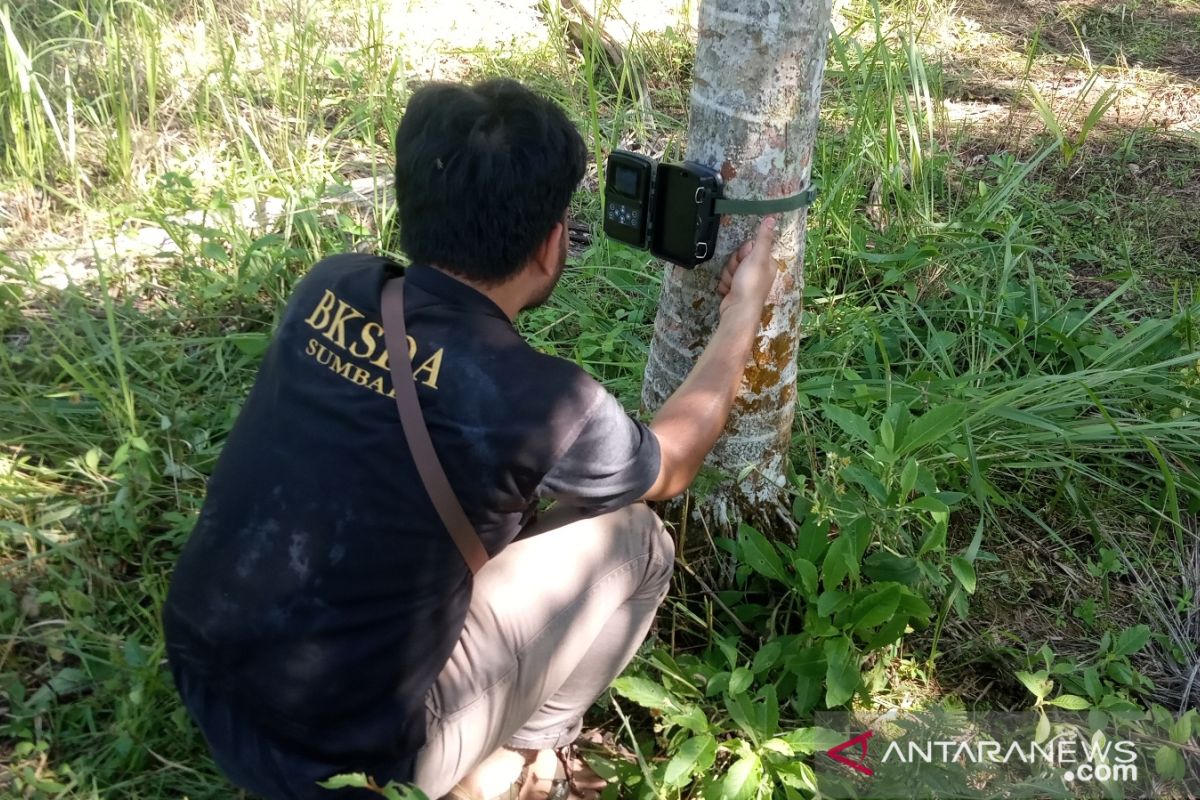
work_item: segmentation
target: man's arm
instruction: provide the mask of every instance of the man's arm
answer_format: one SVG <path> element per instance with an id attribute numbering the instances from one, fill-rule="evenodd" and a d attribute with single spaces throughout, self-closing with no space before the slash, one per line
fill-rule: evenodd
<path id="1" fill-rule="evenodd" d="M 658 478 L 643 499 L 667 500 L 683 492 L 692 482 L 725 426 L 760 326 L 763 307 L 779 268 L 771 255 L 776 220 L 768 217 L 760 226 L 754 242 L 748 242 L 732 254 L 724 267 L 717 289 L 724 298 L 720 307 L 720 321 L 710 341 L 685 381 L 667 400 L 649 425 L 660 445 L 661 457 Z"/>

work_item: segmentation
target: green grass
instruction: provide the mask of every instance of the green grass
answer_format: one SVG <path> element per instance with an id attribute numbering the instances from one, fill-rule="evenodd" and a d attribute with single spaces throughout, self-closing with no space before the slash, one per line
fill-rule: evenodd
<path id="1" fill-rule="evenodd" d="M 824 704 L 886 705 L 907 694 L 950 703 L 1032 707 L 1035 700 L 1016 673 L 1046 671 L 1055 688 L 1091 704 L 1178 705 L 1196 655 L 1195 515 L 1200 509 L 1200 410 L 1195 283 L 1198 149 L 1183 138 L 1101 121 L 1046 106 L 1035 136 L 958 126 L 942 110 L 945 87 L 968 81 L 927 52 L 928 8 L 855 2 L 830 50 L 814 173 L 823 193 L 810 218 L 805 319 L 793 453 L 797 530 L 686 533 L 692 567 L 670 599 L 659 637 L 630 674 L 595 717 L 643 759 L 610 765 L 630 797 L 682 797 L 690 778 L 665 774 L 689 738 L 712 737 L 712 766 L 697 782 L 717 794 L 730 768 L 761 776 L 744 797 L 766 797 L 797 775 L 763 742 L 804 729 Z M 204 486 L 290 288 L 319 255 L 354 247 L 391 251 L 388 221 L 322 210 L 320 197 L 351 178 L 388 175 L 390 138 L 417 73 L 389 6 L 375 0 L 22 3 L 0 0 L 0 208 L 7 223 L 0 270 L 0 709 L 0 795 L 74 798 L 229 797 L 164 672 L 158 613 L 170 568 L 203 500 Z M 619 67 L 607 63 L 594 43 L 566 45 L 562 20 L 551 14 L 546 44 L 444 54 L 468 76 L 514 75 L 556 98 L 580 125 L 597 157 L 622 142 L 682 153 L 692 44 L 686 29 L 637 36 Z M 597 236 L 572 265 L 552 303 L 522 318 L 521 331 L 540 348 L 577 361 L 636 409 L 661 277 L 647 256 Z M 164 230 L 168 244 L 130 258 L 110 257 L 100 243 L 149 225 Z M 94 246 L 93 267 L 64 289 L 50 279 L 65 250 L 83 259 Z M 853 610 L 908 599 L 911 614 L 864 627 Z M 705 728 L 670 713 L 649 717 L 628 704 L 703 709 Z M 282 209 L 266 230 L 243 224 L 242 202 Z M 582 189 L 573 213 L 598 228 L 599 197 Z M 783 646 L 813 655 L 813 674 L 776 659 Z M 1141 623 L 1154 634 L 1128 654 L 1112 643 L 1139 641 Z"/>

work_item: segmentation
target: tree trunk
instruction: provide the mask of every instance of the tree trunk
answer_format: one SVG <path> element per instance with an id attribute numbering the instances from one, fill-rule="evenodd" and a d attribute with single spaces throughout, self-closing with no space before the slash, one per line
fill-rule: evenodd
<path id="1" fill-rule="evenodd" d="M 744 199 L 766 199 L 796 194 L 809 184 L 832 0 L 702 0 L 691 102 L 687 159 L 719 169 L 725 181 L 725 197 Z M 794 415 L 797 343 L 799 338 L 806 211 L 782 214 L 774 255 L 781 273 L 765 308 L 762 328 L 725 432 L 706 462 L 722 475 L 720 483 L 692 506 L 723 526 L 740 517 L 764 519 L 780 508 L 785 483 Z M 667 265 L 643 389 L 643 404 L 648 411 L 656 411 L 685 378 L 711 336 L 717 319 L 716 279 L 728 253 L 754 234 L 756 218 L 740 216 L 723 219 L 716 258 L 691 271 Z"/>

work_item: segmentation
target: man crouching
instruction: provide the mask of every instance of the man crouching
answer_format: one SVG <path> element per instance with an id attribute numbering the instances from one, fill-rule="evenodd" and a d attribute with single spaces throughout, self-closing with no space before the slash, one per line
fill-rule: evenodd
<path id="1" fill-rule="evenodd" d="M 396 137 L 396 187 L 401 244 L 413 264 L 406 269 L 380 256 L 353 254 L 324 258 L 298 283 L 212 476 L 205 505 L 175 570 L 163 615 L 170 663 L 181 697 L 231 781 L 270 800 L 378 797 L 355 789 L 329 793 L 316 783 L 340 772 L 366 772 L 378 782 L 413 782 L 433 798 L 584 796 L 604 785 L 571 752 L 584 713 L 633 657 L 666 593 L 673 564 L 673 541 L 643 501 L 666 499 L 685 491 L 726 422 L 777 266 L 769 257 L 773 223 L 729 259 L 719 280 L 722 319 L 700 361 L 648 427 L 628 416 L 613 396 L 575 363 L 540 353 L 525 342 L 512 325 L 519 312 L 546 302 L 566 266 L 568 203 L 584 172 L 587 148 L 559 107 L 509 80 L 470 85 L 429 85 L 414 93 Z M 422 476 L 436 459 L 481 548 L 475 574 L 452 537 Z M 414 382 L 419 415 L 437 457 L 413 451 L 398 413 L 393 375 Z M 406 352 L 388 352 L 381 296 L 391 281 L 402 281 Z M 558 501 L 548 516 L 534 514 L 541 499 Z"/>

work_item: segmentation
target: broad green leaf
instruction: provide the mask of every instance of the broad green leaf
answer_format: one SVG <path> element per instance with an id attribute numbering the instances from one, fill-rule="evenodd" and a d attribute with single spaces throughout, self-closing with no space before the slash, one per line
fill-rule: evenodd
<path id="1" fill-rule="evenodd" d="M 966 621 L 969 617 L 969 595 L 965 593 L 956 593 L 952 594 L 952 606 L 956 614 L 961 620 Z"/>
<path id="2" fill-rule="evenodd" d="M 773 684 L 768 684 L 759 691 L 762 701 L 758 706 L 757 729 L 764 736 L 773 736 L 778 732 L 779 722 L 779 704 L 776 689 Z"/>
<path id="3" fill-rule="evenodd" d="M 818 599 L 817 606 L 817 612 L 822 617 L 828 617 L 836 613 L 850 604 L 850 595 L 835 589 L 831 589 L 822 593 Z"/>
<path id="4" fill-rule="evenodd" d="M 1177 744 L 1186 744 L 1192 735 L 1193 725 L 1193 717 L 1190 713 L 1182 716 L 1171 725 L 1169 735 L 1170 740 Z"/>
<path id="5" fill-rule="evenodd" d="M 912 593 L 911 591 L 905 590 L 902 594 L 899 610 L 906 614 L 911 618 L 920 620 L 923 623 L 928 622 L 929 618 L 933 613 L 932 609 L 924 599 Z"/>
<path id="6" fill-rule="evenodd" d="M 895 447 L 895 433 L 894 428 L 890 420 L 886 416 L 880 421 L 879 432 L 879 440 L 883 447 L 888 451 L 893 451 Z"/>
<path id="7" fill-rule="evenodd" d="M 800 579 L 801 585 L 807 598 L 817 594 L 819 577 L 817 570 L 814 564 L 809 560 L 802 558 L 796 558 L 793 562 L 793 567 Z"/>
<path id="8" fill-rule="evenodd" d="M 695 676 L 685 677 L 686 670 L 665 650 L 661 648 L 655 648 L 647 657 L 649 662 L 660 671 L 667 674 L 680 683 L 685 684 L 689 694 L 697 695 L 699 690 L 697 685 L 694 681 Z"/>
<path id="9" fill-rule="evenodd" d="M 697 734 L 705 734 L 709 728 L 709 721 L 703 710 L 698 705 L 688 705 L 679 713 L 663 714 L 671 722 L 685 729 Z"/>
<path id="10" fill-rule="evenodd" d="M 1134 673 L 1131 667 L 1123 661 L 1111 661 L 1106 668 L 1106 674 L 1114 680 L 1129 687 L 1134 683 Z"/>
<path id="11" fill-rule="evenodd" d="M 848 637 L 843 636 L 826 640 L 824 644 L 824 652 L 827 664 L 826 677 L 826 707 L 831 708 L 839 707 L 851 699 L 860 684 L 860 668 L 856 654 Z"/>
<path id="12" fill-rule="evenodd" d="M 853 580 L 858 581 L 862 561 L 867 549 L 874 537 L 875 529 L 873 521 L 867 517 L 861 517 L 850 526 L 849 531 L 853 540 L 853 544 L 847 564 L 850 569 L 850 574 Z"/>
<path id="13" fill-rule="evenodd" d="M 89 675 L 82 670 L 74 667 L 64 667 L 56 672 L 46 683 L 46 687 L 56 695 L 62 697 L 72 694 L 92 681 Z"/>
<path id="14" fill-rule="evenodd" d="M 809 765 L 801 761 L 794 761 L 775 766 L 776 772 L 779 776 L 780 780 L 785 786 L 787 794 L 787 800 L 799 800 L 804 796 L 794 791 L 800 789 L 814 795 L 818 795 L 818 786 L 815 774 Z"/>
<path id="15" fill-rule="evenodd" d="M 722 671 L 711 677 L 707 682 L 705 689 L 705 697 L 712 697 L 727 690 L 731 679 L 731 673 L 727 671 Z"/>
<path id="16" fill-rule="evenodd" d="M 807 754 L 827 750 L 843 742 L 846 737 L 843 733 L 820 727 L 810 727 L 797 729 L 781 736 L 796 752 Z"/>
<path id="17" fill-rule="evenodd" d="M 801 494 L 797 494 L 793 500 L 792 507 L 792 514 L 795 521 L 800 524 L 807 523 L 812 511 L 812 503 Z"/>
<path id="18" fill-rule="evenodd" d="M 939 494 L 936 480 L 932 472 L 924 466 L 919 464 L 914 491 L 927 495 L 936 496 Z"/>
<path id="19" fill-rule="evenodd" d="M 851 620 L 855 631 L 877 627 L 892 618 L 898 607 L 900 599 L 900 586 L 892 584 L 877 591 L 860 601 L 855 607 L 851 615 Z"/>
<path id="20" fill-rule="evenodd" d="M 612 685 L 614 690 L 624 697 L 640 706 L 654 710 L 678 710 L 679 706 L 662 685 L 644 678 L 631 676 L 624 676 L 616 679 Z"/>
<path id="21" fill-rule="evenodd" d="M 1085 699 L 1076 695 L 1064 694 L 1047 701 L 1047 704 L 1068 710 L 1079 711 L 1090 708 L 1090 703 Z"/>
<path id="22" fill-rule="evenodd" d="M 128 459 L 129 455 L 130 446 L 127 442 L 120 445 L 115 452 L 109 466 L 111 470 L 115 470 L 124 465 Z"/>
<path id="23" fill-rule="evenodd" d="M 229 262 L 229 256 L 224 247 L 218 243 L 210 240 L 204 242 L 201 246 L 201 255 L 205 258 L 224 264 Z"/>
<path id="24" fill-rule="evenodd" d="M 918 474 L 918 462 L 914 459 L 909 458 L 901 474 L 900 483 L 900 499 L 902 503 L 910 496 L 915 486 Z"/>
<path id="25" fill-rule="evenodd" d="M 1045 713 L 1039 711 L 1039 720 L 1035 729 L 1035 734 L 1034 738 L 1035 742 L 1045 742 L 1049 737 L 1051 730 L 1050 722 Z"/>
<path id="26" fill-rule="evenodd" d="M 925 495 L 915 499 L 907 505 L 910 507 L 929 512 L 933 514 L 947 515 L 950 509 L 943 501 L 931 496 Z"/>
<path id="27" fill-rule="evenodd" d="M 717 742 L 713 736 L 706 734 L 690 738 L 682 744 L 667 766 L 663 779 L 667 785 L 675 787 L 683 786 L 694 773 L 706 771 L 714 763 L 717 750 Z"/>
<path id="28" fill-rule="evenodd" d="M 832 421 L 848 435 L 865 443 L 870 446 L 874 446 L 876 442 L 875 435 L 866 419 L 851 411 L 829 404 L 822 404 L 821 408 L 826 417 Z"/>
<path id="29" fill-rule="evenodd" d="M 367 776 L 362 773 L 354 773 L 337 775 L 319 783 L 320 786 L 330 789 L 349 788 L 366 788 L 369 784 Z"/>
<path id="30" fill-rule="evenodd" d="M 921 577 L 921 571 L 915 560 L 910 557 L 898 556 L 885 549 L 877 549 L 864 560 L 862 567 L 862 573 L 874 581 L 879 582 L 894 582 L 910 586 L 918 582 Z"/>
<path id="31" fill-rule="evenodd" d="M 748 800 L 756 795 L 762 775 L 762 769 L 761 762 L 758 756 L 752 753 L 745 756 L 733 764 L 726 774 L 722 787 L 722 800 Z"/>
<path id="32" fill-rule="evenodd" d="M 1084 688 L 1088 695 L 1093 701 L 1098 700 L 1102 692 L 1102 687 L 1096 667 L 1092 666 L 1085 669 L 1083 676 L 1083 682 Z"/>
<path id="33" fill-rule="evenodd" d="M 52 795 L 58 795 L 64 793 L 68 790 L 68 786 L 52 779 L 40 776 L 31 768 L 27 766 L 21 770 L 21 776 L 26 784 L 28 789 L 33 789 L 38 790 L 38 796 L 42 796 L 41 792 Z M 27 796 L 32 796 L 27 792 L 22 793 Z"/>
<path id="34" fill-rule="evenodd" d="M 753 741 L 757 743 L 760 733 L 757 728 L 756 723 L 754 706 L 749 696 L 745 694 L 726 694 L 724 698 L 726 708 L 735 724 Z"/>
<path id="35" fill-rule="evenodd" d="M 796 548 L 794 552 L 795 556 L 804 558 L 815 565 L 821 563 L 822 555 L 826 552 L 829 542 L 828 536 L 830 527 L 829 521 L 820 519 L 817 514 L 808 514 L 796 535 Z"/>
<path id="36" fill-rule="evenodd" d="M 87 614 L 94 611 L 94 603 L 91 597 L 77 589 L 70 588 L 64 591 L 61 596 L 64 603 L 72 610 L 81 614 Z M 131 661 L 126 661 L 133 666 L 142 666 L 142 663 L 134 663 Z M 129 644 L 137 647 L 136 643 L 131 640 L 127 645 L 127 651 Z"/>
<path id="37" fill-rule="evenodd" d="M 939 500 L 952 510 L 957 504 L 967 496 L 964 492 L 938 491 L 929 494 L 934 498 Z"/>
<path id="38" fill-rule="evenodd" d="M 940 519 L 935 521 L 926 534 L 922 541 L 918 551 L 918 556 L 923 556 L 933 551 L 941 550 L 944 546 L 946 541 L 948 530 L 948 525 L 946 519 Z"/>
<path id="39" fill-rule="evenodd" d="M 728 691 L 731 694 L 740 694 L 746 691 L 753 681 L 753 673 L 744 667 L 739 667 L 733 671 L 730 681 Z"/>
<path id="40" fill-rule="evenodd" d="M 763 646 L 756 654 L 753 660 L 751 669 L 756 675 L 769 669 L 777 663 L 782 652 L 783 644 L 779 639 L 773 639 Z"/>
<path id="41" fill-rule="evenodd" d="M 973 563 L 979 556 L 984 533 L 984 527 L 985 523 L 984 518 L 980 517 L 970 544 L 964 553 L 964 557 Z M 949 504 L 950 501 L 945 501 Z"/>
<path id="42" fill-rule="evenodd" d="M 954 556 L 951 561 L 951 570 L 968 594 L 973 594 L 976 587 L 976 574 L 973 564 L 960 556 Z"/>
<path id="43" fill-rule="evenodd" d="M 898 614 L 878 629 L 879 630 L 866 641 L 867 650 L 876 650 L 891 644 L 901 638 L 907 630 L 909 619 L 905 614 Z"/>
<path id="44" fill-rule="evenodd" d="M 226 335 L 225 339 L 231 342 L 245 355 L 256 358 L 264 354 L 270 343 L 270 338 L 266 333 L 234 333 Z"/>
<path id="45" fill-rule="evenodd" d="M 859 466 L 853 464 L 841 469 L 841 475 L 846 480 L 858 484 L 868 491 L 869 495 L 881 504 L 886 504 L 889 495 L 882 483 L 876 476 Z"/>
<path id="46" fill-rule="evenodd" d="M 1175 745 L 1165 744 L 1155 750 L 1155 770 L 1161 777 L 1175 779 L 1183 779 L 1186 774 L 1185 765 Z"/>
<path id="47" fill-rule="evenodd" d="M 1085 711 L 1092 708 L 1092 704 L 1077 694 L 1059 694 L 1061 695 L 1051 700 L 1046 700 L 1046 704 L 1051 705 L 1056 705 L 1061 709 L 1066 709 L 1069 711 Z"/>
<path id="48" fill-rule="evenodd" d="M 784 567 L 777 550 L 768 539 L 752 527 L 743 523 L 739 526 L 738 537 L 741 553 L 746 562 L 756 571 L 768 578 L 780 581 L 786 581 L 787 577 Z"/>
<path id="49" fill-rule="evenodd" d="M 1135 626 L 1125 630 L 1118 636 L 1113 648 L 1113 654 L 1118 655 L 1130 655 L 1137 652 L 1143 648 L 1149 639 L 1151 631 L 1149 627 L 1143 624 Z"/>
<path id="50" fill-rule="evenodd" d="M 897 401 L 891 404 L 884 414 L 885 418 L 890 422 L 896 434 L 896 440 L 893 447 L 899 446 L 907 429 L 911 416 L 905 404 Z"/>
<path id="51" fill-rule="evenodd" d="M 1100 708 L 1106 711 L 1116 713 L 1127 711 L 1135 711 L 1140 714 L 1143 711 L 1138 706 L 1126 700 L 1119 695 L 1115 694 L 1108 694 L 1100 701 Z"/>
<path id="52" fill-rule="evenodd" d="M 737 665 L 738 659 L 738 641 L 736 636 L 725 636 L 716 638 L 716 643 L 727 661 L 730 670 L 734 669 Z"/>
<path id="53" fill-rule="evenodd" d="M 788 758 L 795 758 L 795 750 L 783 738 L 773 738 L 763 743 L 762 749 L 781 755 Z"/>
<path id="54" fill-rule="evenodd" d="M 858 579 L 859 567 L 857 552 L 857 543 L 854 537 L 843 532 L 832 543 L 822 565 L 824 585 L 826 589 L 833 589 L 838 587 L 849 573 L 854 580 Z"/>
<path id="55" fill-rule="evenodd" d="M 1017 671 L 1016 676 L 1029 691 L 1039 700 L 1044 699 L 1053 688 L 1053 682 L 1049 680 L 1047 672 L 1043 670 L 1035 673 L 1031 673 L 1022 671 Z"/>
<path id="56" fill-rule="evenodd" d="M 960 403 L 947 403 L 930 409 L 909 424 L 903 444 L 898 450 L 898 454 L 907 454 L 935 441 L 947 436 L 961 424 L 966 415 L 966 408 Z"/>

